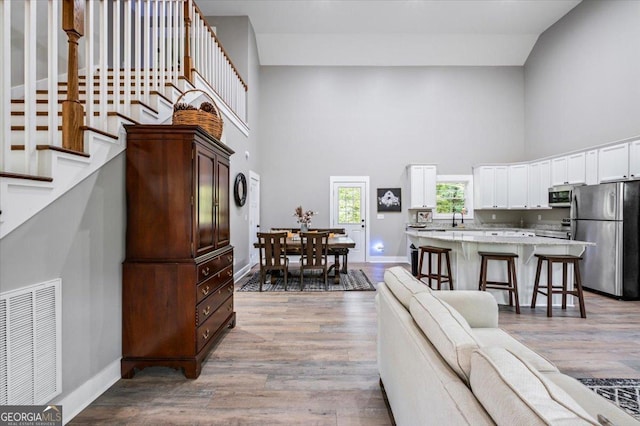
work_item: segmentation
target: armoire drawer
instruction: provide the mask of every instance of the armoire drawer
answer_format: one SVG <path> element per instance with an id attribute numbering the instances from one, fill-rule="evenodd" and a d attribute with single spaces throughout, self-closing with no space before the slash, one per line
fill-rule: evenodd
<path id="1" fill-rule="evenodd" d="M 212 276 L 207 280 L 201 283 L 197 287 L 197 303 L 199 303 L 206 298 L 219 287 L 223 284 L 229 280 L 233 278 L 233 266 L 228 266 L 228 267 L 219 272 Z"/>
<path id="2" fill-rule="evenodd" d="M 214 313 L 210 314 L 209 318 L 204 322 L 204 324 L 197 328 L 196 335 L 196 352 L 199 352 L 216 333 L 217 331 L 229 317 L 233 312 L 233 297 L 229 297 Z"/>
<path id="3" fill-rule="evenodd" d="M 198 283 L 203 282 L 223 269 L 233 264 L 233 252 L 227 253 L 209 260 L 197 266 L 197 271 Z"/>
<path id="4" fill-rule="evenodd" d="M 232 281 L 220 287 L 212 293 L 205 299 L 197 305 L 196 314 L 196 326 L 197 326 L 205 322 L 224 302 L 227 298 L 233 294 L 234 288 L 234 284 Z"/>

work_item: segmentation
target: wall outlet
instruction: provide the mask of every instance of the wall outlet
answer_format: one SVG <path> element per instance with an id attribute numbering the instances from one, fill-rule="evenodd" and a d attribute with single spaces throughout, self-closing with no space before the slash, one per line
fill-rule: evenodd
<path id="1" fill-rule="evenodd" d="M 542 220 L 542 216 L 540 215 L 538 215 L 537 218 L 538 221 Z"/>
<path id="2" fill-rule="evenodd" d="M 491 215 L 493 221 L 494 220 L 496 219 L 496 215 L 494 214 Z"/>
<path id="3" fill-rule="evenodd" d="M 377 214 L 377 219 L 384 219 L 384 214 Z"/>

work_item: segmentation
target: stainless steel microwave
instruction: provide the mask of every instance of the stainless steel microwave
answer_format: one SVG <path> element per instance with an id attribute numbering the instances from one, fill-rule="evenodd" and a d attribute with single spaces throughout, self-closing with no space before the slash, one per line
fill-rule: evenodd
<path id="1" fill-rule="evenodd" d="M 571 202 L 572 192 L 575 185 L 560 185 L 548 188 L 548 203 L 550 207 L 571 207 Z"/>

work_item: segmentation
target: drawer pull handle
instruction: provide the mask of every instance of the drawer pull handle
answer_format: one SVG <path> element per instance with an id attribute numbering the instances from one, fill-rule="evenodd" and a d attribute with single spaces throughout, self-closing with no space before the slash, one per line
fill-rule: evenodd
<path id="1" fill-rule="evenodd" d="M 210 271 L 209 267 L 207 267 L 202 270 L 202 273 L 205 277 L 209 275 Z"/>
<path id="2" fill-rule="evenodd" d="M 233 288 L 232 286 L 228 286 L 227 289 L 229 293 L 232 293 L 233 292 Z"/>
<path id="3" fill-rule="evenodd" d="M 228 277 L 231 277 L 232 275 L 232 271 L 230 268 L 227 272 Z"/>
<path id="4" fill-rule="evenodd" d="M 231 256 L 227 256 L 228 262 L 231 263 L 233 259 L 233 257 Z"/>
<path id="5" fill-rule="evenodd" d="M 203 311 L 204 316 L 208 316 L 209 315 L 211 311 L 211 307 L 210 306 L 206 306 L 208 307 Z"/>
<path id="6" fill-rule="evenodd" d="M 203 340 L 207 340 L 208 339 L 210 334 L 210 330 L 208 328 L 205 333 L 202 334 Z"/>
<path id="7" fill-rule="evenodd" d="M 202 289 L 202 291 L 203 295 L 207 296 L 210 290 L 210 288 L 208 284 L 206 287 Z"/>
<path id="8" fill-rule="evenodd" d="M 232 310 L 232 304 L 230 304 L 227 306 L 227 310 L 230 311 Z"/>

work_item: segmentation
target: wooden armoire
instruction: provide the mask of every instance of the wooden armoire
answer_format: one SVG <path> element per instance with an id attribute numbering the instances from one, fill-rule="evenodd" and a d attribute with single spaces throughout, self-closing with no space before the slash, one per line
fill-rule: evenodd
<path id="1" fill-rule="evenodd" d="M 127 209 L 126 258 L 123 265 L 123 331 L 121 373 L 123 378 L 132 378 L 136 370 L 149 366 L 163 366 L 182 368 L 187 378 L 198 378 L 202 362 L 226 328 L 235 327 L 235 313 L 233 309 L 233 248 L 230 244 L 230 225 L 229 221 L 230 185 L 229 158 L 233 151 L 197 126 L 181 125 L 127 125 L 126 186 Z"/>

